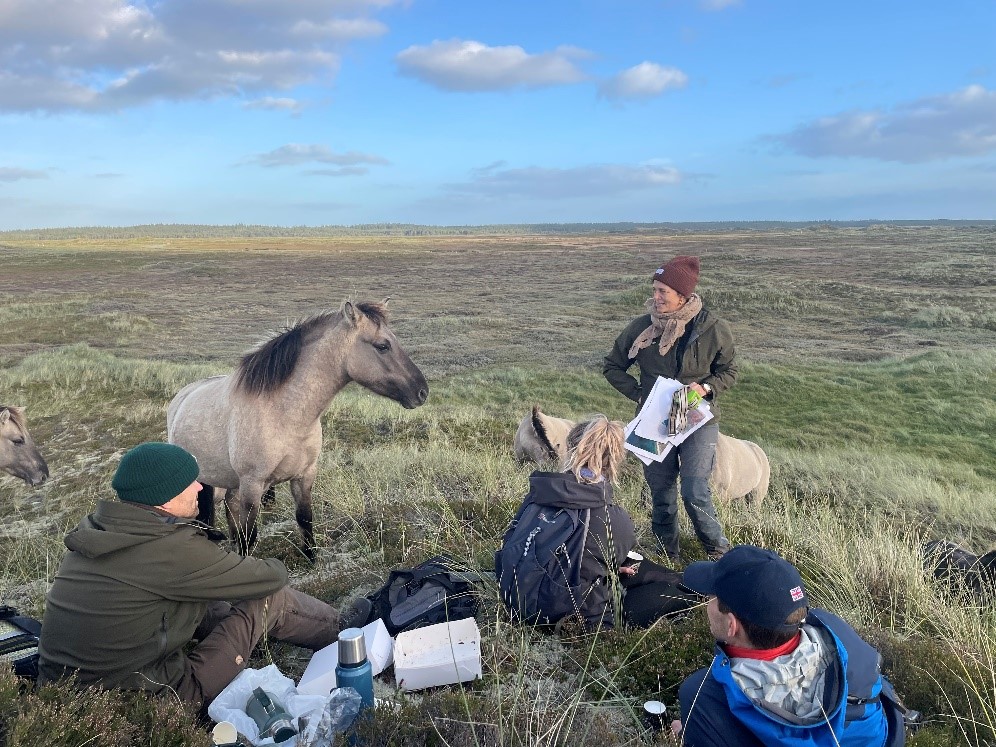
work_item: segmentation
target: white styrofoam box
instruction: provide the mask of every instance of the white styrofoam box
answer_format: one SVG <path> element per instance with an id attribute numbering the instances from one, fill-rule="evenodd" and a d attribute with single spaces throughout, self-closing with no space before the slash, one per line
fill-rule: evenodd
<path id="1" fill-rule="evenodd" d="M 395 641 L 394 658 L 396 683 L 402 689 L 408 691 L 468 681 L 481 677 L 482 673 L 480 646 L 480 632 L 474 618 L 466 618 L 461 620 L 438 624 L 400 633 Z"/>
<path id="2" fill-rule="evenodd" d="M 337 686 L 335 670 L 338 663 L 338 641 L 314 653 L 296 688 L 300 693 L 327 695 Z M 362 627 L 367 655 L 374 677 L 392 664 L 394 643 L 382 620 L 378 619 Z"/>

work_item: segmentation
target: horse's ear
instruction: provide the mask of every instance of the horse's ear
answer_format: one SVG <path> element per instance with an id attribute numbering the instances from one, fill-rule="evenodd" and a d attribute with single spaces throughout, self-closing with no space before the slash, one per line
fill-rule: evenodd
<path id="1" fill-rule="evenodd" d="M 343 302 L 340 310 L 344 318 L 349 320 L 353 325 L 357 324 L 359 313 L 355 306 L 352 302 L 347 300 Z"/>
<path id="2" fill-rule="evenodd" d="M 382 305 L 386 307 L 391 299 L 391 298 L 392 297 L 389 296 L 385 297 L 381 303 L 382 303 Z"/>
<path id="3" fill-rule="evenodd" d="M 11 414 L 8 409 L 3 409 L 5 410 L 0 411 L 0 425 L 5 424 L 9 419 Z"/>

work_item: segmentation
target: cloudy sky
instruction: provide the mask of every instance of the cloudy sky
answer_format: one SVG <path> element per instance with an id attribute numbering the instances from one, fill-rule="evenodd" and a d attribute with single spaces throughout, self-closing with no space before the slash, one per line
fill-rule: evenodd
<path id="1" fill-rule="evenodd" d="M 151 223 L 253 223 L 303 225 L 409 222 L 440 224 L 619 221 L 996 218 L 996 3 L 985 1 L 838 0 L 833 3 L 769 0 L 0 0 L 0 228 Z"/>

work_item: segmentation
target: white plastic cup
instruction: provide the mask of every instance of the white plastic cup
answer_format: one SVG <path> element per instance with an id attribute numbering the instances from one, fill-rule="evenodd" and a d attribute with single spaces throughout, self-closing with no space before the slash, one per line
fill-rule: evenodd
<path id="1" fill-rule="evenodd" d="M 239 738 L 240 736 L 235 725 L 227 721 L 223 721 L 217 723 L 212 731 L 212 743 L 218 747 L 237 747 L 241 744 Z"/>

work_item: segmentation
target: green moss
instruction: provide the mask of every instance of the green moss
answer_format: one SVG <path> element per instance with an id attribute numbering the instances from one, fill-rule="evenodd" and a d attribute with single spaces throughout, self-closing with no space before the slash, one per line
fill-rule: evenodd
<path id="1" fill-rule="evenodd" d="M 695 670 L 708 665 L 713 656 L 715 641 L 709 632 L 704 613 L 696 611 L 673 623 L 662 620 L 649 630 L 627 630 L 602 632 L 592 640 L 575 641 L 570 647 L 576 660 L 581 656 L 587 657 L 590 651 L 592 661 L 606 673 L 605 679 L 588 684 L 588 694 L 599 700 L 610 693 L 617 696 L 632 698 L 637 702 L 654 699 L 676 705 L 678 688 L 682 681 Z"/>

